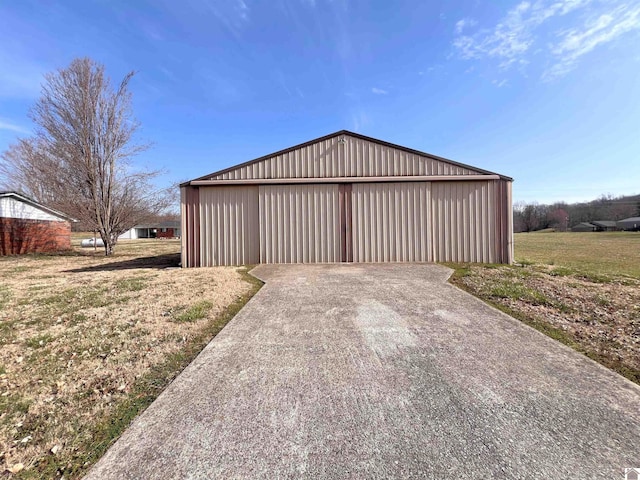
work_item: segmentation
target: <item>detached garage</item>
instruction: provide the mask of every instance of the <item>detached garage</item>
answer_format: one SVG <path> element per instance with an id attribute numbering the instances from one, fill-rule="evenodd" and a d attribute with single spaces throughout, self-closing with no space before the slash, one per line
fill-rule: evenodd
<path id="1" fill-rule="evenodd" d="M 182 242 L 182 266 L 187 267 L 272 263 L 392 262 L 462 262 L 511 263 L 513 258 L 511 178 L 445 159 L 343 130 L 339 132 L 181 184 Z"/>

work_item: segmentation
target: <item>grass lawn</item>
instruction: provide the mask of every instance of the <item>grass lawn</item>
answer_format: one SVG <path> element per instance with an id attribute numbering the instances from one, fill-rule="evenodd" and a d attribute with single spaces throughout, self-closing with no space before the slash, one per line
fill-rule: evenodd
<path id="1" fill-rule="evenodd" d="M 548 265 L 559 265 L 576 269 L 583 272 L 601 275 L 628 275 L 640 279 L 640 232 L 558 232 L 540 233 L 534 232 L 515 234 L 515 262 L 529 262 Z"/>
<path id="2" fill-rule="evenodd" d="M 73 235 L 74 250 L 65 255 L 35 255 L 0 257 L 0 474 L 12 473 L 18 478 L 78 478 L 96 461 L 128 425 L 200 351 L 259 288 L 259 283 L 242 268 L 225 267 L 192 269 L 174 268 L 179 260 L 179 242 L 172 240 L 119 241 L 114 257 L 106 258 L 101 250 L 79 249 L 79 240 L 90 235 Z"/>
<path id="3" fill-rule="evenodd" d="M 520 320 L 640 384 L 640 269 L 640 232 L 534 233 L 515 234 L 515 265 L 449 265 L 456 270 L 450 281 L 455 284 Z"/>

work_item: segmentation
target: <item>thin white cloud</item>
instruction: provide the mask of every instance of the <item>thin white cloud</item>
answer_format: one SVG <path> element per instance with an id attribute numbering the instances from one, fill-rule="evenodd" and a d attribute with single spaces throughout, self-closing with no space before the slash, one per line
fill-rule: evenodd
<path id="1" fill-rule="evenodd" d="M 207 8 L 227 30 L 237 37 L 239 37 L 241 31 L 250 20 L 250 9 L 244 0 L 228 0 L 224 1 L 208 0 L 204 4 Z"/>
<path id="2" fill-rule="evenodd" d="M 27 129 L 20 126 L 10 121 L 0 118 L 0 130 L 5 130 L 17 133 L 24 134 L 30 134 L 31 132 Z"/>
<path id="3" fill-rule="evenodd" d="M 543 80 L 550 80 L 564 75 L 574 69 L 581 57 L 589 53 L 601 45 L 611 42 L 620 36 L 630 31 L 640 29 L 640 7 L 632 8 L 622 6 L 612 12 L 601 15 L 595 19 L 590 21 L 581 29 L 573 29 L 558 34 L 559 42 L 553 47 L 552 52 L 557 58 L 556 63 L 543 74 Z"/>
<path id="4" fill-rule="evenodd" d="M 374 87 L 371 90 L 372 93 L 378 95 L 387 95 L 388 93 L 388 91 L 386 90 Z"/>
<path id="5" fill-rule="evenodd" d="M 246 3 L 242 0 L 236 0 L 236 10 L 241 19 L 246 20 L 244 21 L 248 20 L 249 10 L 249 9 Z"/>
<path id="6" fill-rule="evenodd" d="M 458 36 L 453 43 L 464 59 L 477 59 L 485 57 L 492 57 L 500 59 L 502 67 L 506 67 L 528 51 L 535 40 L 536 29 L 552 17 L 565 15 L 579 8 L 584 7 L 594 0 L 539 0 L 533 3 L 526 1 L 521 2 L 508 12 L 504 18 L 491 30 L 482 30 L 473 36 L 465 35 Z"/>
<path id="7" fill-rule="evenodd" d="M 576 66 L 580 58 L 601 45 L 609 42 L 632 30 L 640 28 L 640 6 L 618 0 L 606 2 L 599 2 L 595 0 L 537 0 L 533 1 L 522 1 L 509 11 L 494 27 L 487 29 L 479 29 L 475 34 L 466 34 L 465 29 L 470 26 L 465 18 L 456 23 L 456 36 L 453 41 L 453 47 L 461 58 L 467 60 L 484 60 L 488 59 L 496 61 L 499 69 L 505 70 L 513 66 L 522 68 L 532 61 L 534 56 L 552 65 L 541 77 L 546 80 L 566 74 Z M 562 17 L 571 27 L 558 32 L 556 25 Z"/>
<path id="8" fill-rule="evenodd" d="M 462 33 L 466 28 L 470 28 L 476 26 L 478 22 L 474 19 L 470 18 L 464 18 L 455 23 L 455 33 L 458 34 L 462 34 Z"/>

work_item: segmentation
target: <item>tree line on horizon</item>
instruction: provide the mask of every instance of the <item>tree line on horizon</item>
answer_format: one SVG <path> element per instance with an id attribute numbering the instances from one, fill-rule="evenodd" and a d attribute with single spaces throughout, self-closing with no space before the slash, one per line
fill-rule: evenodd
<path id="1" fill-rule="evenodd" d="M 536 202 L 517 202 L 513 206 L 514 233 L 527 232 L 552 228 L 558 231 L 566 231 L 583 222 L 600 221 L 616 221 L 635 216 L 640 216 L 640 195 L 614 196 L 610 194 L 605 194 L 592 201 L 575 203 L 557 202 L 550 204 L 540 204 Z"/>

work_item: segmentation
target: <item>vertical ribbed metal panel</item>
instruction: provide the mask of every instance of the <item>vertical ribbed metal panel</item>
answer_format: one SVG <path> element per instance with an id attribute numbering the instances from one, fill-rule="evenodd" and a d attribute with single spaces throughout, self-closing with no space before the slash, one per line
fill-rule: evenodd
<path id="1" fill-rule="evenodd" d="M 432 182 L 431 196 L 432 204 L 432 219 L 434 254 L 434 261 L 441 262 L 476 262 L 493 263 L 501 260 L 499 254 L 496 215 L 495 210 L 498 191 L 495 180 L 485 182 Z"/>
<path id="2" fill-rule="evenodd" d="M 254 264 L 259 262 L 259 241 L 258 186 L 230 186 L 228 187 L 206 187 L 200 188 L 200 266 L 233 265 Z"/>
<path id="3" fill-rule="evenodd" d="M 512 188 L 512 181 L 503 180 L 503 183 L 506 184 L 506 203 L 507 201 L 506 211 L 504 214 L 507 218 L 507 253 L 506 258 L 504 263 L 512 264 L 514 261 L 514 240 L 513 233 L 514 235 L 513 220 L 513 211 Z"/>
<path id="4" fill-rule="evenodd" d="M 513 224 L 512 207 L 511 190 L 512 182 L 505 180 L 497 180 L 492 182 L 495 186 L 495 206 L 496 228 L 496 262 L 503 263 L 513 263 Z"/>
<path id="5" fill-rule="evenodd" d="M 195 267 L 200 266 L 200 235 L 199 206 L 200 202 L 199 195 L 199 188 L 188 186 L 186 187 L 181 187 L 181 262 L 183 267 Z"/>
<path id="6" fill-rule="evenodd" d="M 430 234 L 430 182 L 410 182 L 408 183 L 370 183 L 353 185 L 352 216 L 353 240 L 353 262 L 423 262 L 432 261 Z"/>
<path id="7" fill-rule="evenodd" d="M 374 142 L 345 135 L 335 137 L 310 144 L 284 154 L 264 159 L 235 169 L 211 178 L 219 180 L 293 178 L 312 178 L 370 176 L 450 175 L 463 175 L 481 173 L 475 170 Z"/>
<path id="8" fill-rule="evenodd" d="M 340 261 L 340 238 L 339 193 L 338 184 L 322 184 L 320 185 L 272 185 L 259 187 L 260 223 L 260 263 L 328 263 Z"/>

